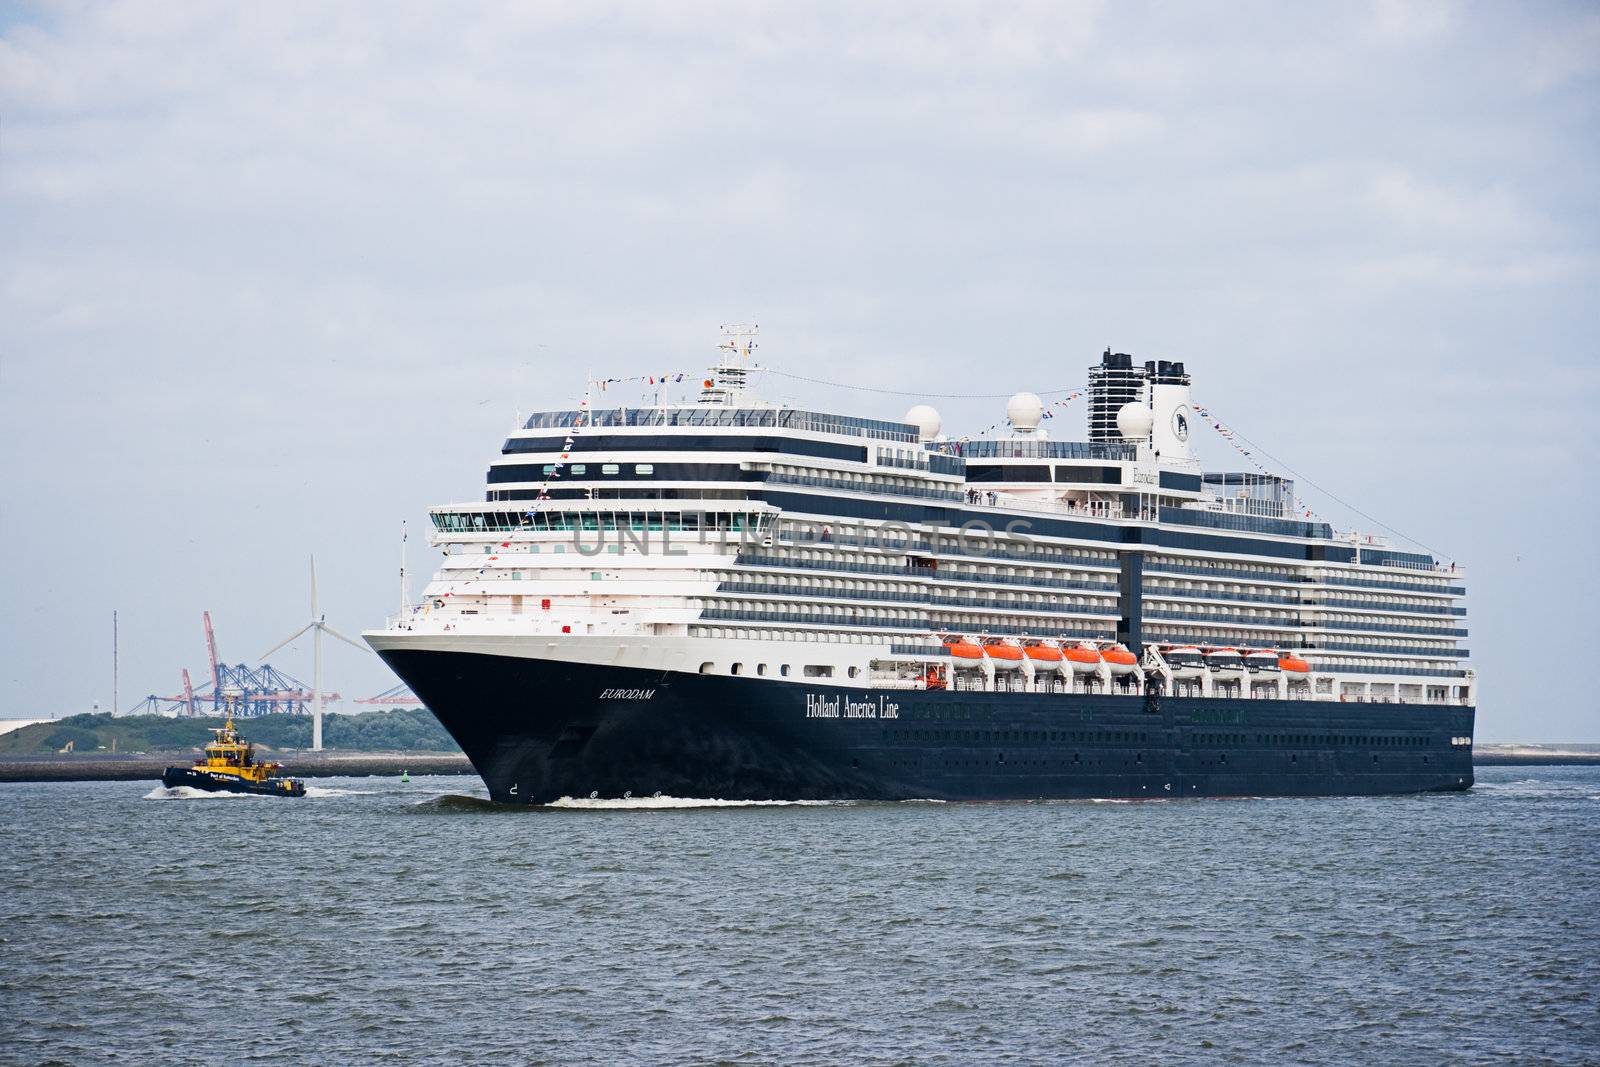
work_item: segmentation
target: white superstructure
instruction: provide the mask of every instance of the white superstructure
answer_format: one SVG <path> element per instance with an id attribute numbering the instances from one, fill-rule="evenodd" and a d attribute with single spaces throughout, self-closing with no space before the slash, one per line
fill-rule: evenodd
<path id="1" fill-rule="evenodd" d="M 1292 483 L 1265 474 L 1203 473 L 1191 445 L 1197 422 L 1183 365 L 1103 361 L 1093 377 L 1116 384 L 1116 396 L 1091 396 L 1092 442 L 1054 441 L 1041 429 L 1042 401 L 1021 393 L 1007 405 L 1013 432 L 999 439 L 944 441 L 938 412 L 922 404 L 894 422 L 762 404 L 750 395 L 747 342 L 720 359 L 693 405 L 621 408 L 582 407 L 533 414 L 509 437 L 489 467 L 487 500 L 432 507 L 432 542 L 445 556 L 417 605 L 366 637 L 375 647 L 461 651 L 782 681 L 824 677 L 872 688 L 1067 691 L 1472 705 L 1476 680 L 1466 664 L 1463 572 L 1429 557 L 1295 516 Z"/>

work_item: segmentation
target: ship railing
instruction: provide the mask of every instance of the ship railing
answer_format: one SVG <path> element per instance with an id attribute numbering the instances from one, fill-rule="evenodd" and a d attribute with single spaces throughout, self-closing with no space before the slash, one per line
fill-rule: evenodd
<path id="1" fill-rule="evenodd" d="M 1299 608 L 1303 602 L 1293 595 L 1259 594 L 1236 592 L 1170 588 L 1146 584 L 1142 594 L 1148 599 L 1181 600 L 1233 601 L 1251 603 L 1260 603 Z M 1116 592 L 1114 585 L 1111 592 Z"/>
<path id="2" fill-rule="evenodd" d="M 996 501 L 990 506 L 1080 518 L 1120 520 L 1131 516 L 1124 510 L 1119 502 L 1103 501 L 1087 501 L 1082 504 L 1072 501 L 1058 501 L 1042 498 L 1021 496 L 1007 492 L 991 491 Z M 970 503 L 988 503 L 991 490 L 972 489 L 978 498 Z M 1154 513 L 1138 517 L 1147 519 L 1154 519 Z"/>
<path id="3" fill-rule="evenodd" d="M 1372 588 L 1405 592 L 1415 595 L 1438 596 L 1465 596 L 1465 586 L 1420 586 L 1409 583 L 1359 578 L 1342 575 L 1327 575 L 1320 577 L 1307 575 L 1302 580 L 1308 583 L 1351 588 Z"/>
<path id="4" fill-rule="evenodd" d="M 762 479 L 765 484 L 793 485 L 810 488 L 820 488 L 874 495 L 884 495 L 948 501 L 959 501 L 962 495 L 960 491 L 947 489 L 930 489 L 902 486 L 860 483 L 847 479 L 825 478 L 770 472 Z"/>
<path id="5" fill-rule="evenodd" d="M 1465 617 L 1468 613 L 1466 608 L 1450 607 L 1435 607 L 1411 604 L 1391 604 L 1376 600 L 1332 598 L 1321 597 L 1302 601 L 1302 606 L 1315 607 L 1348 608 L 1407 614 L 1459 617 Z"/>
<path id="6" fill-rule="evenodd" d="M 1077 606 L 1029 600 L 1001 600 L 992 598 L 941 596 L 862 590 L 725 581 L 717 587 L 716 592 L 759 596 L 792 598 L 801 601 L 814 598 L 849 600 L 913 605 L 934 610 L 979 609 L 1047 614 L 1086 618 L 1118 618 L 1118 613 L 1114 609 L 1097 606 Z"/>
<path id="7" fill-rule="evenodd" d="M 1118 586 L 1113 583 L 1068 579 L 997 575 L 897 564 L 860 564 L 841 561 L 796 559 L 753 553 L 742 553 L 734 561 L 736 565 L 782 569 L 795 569 L 834 573 L 880 575 L 899 577 L 911 577 L 939 582 L 959 584 L 965 582 L 1023 587 L 1078 590 L 1113 595 L 1118 594 Z"/>
<path id="8" fill-rule="evenodd" d="M 924 541 L 908 543 L 898 540 L 854 537 L 836 533 L 821 538 L 800 536 L 781 529 L 774 532 L 773 539 L 808 546 L 827 545 L 875 549 L 898 554 L 906 553 L 946 559 L 990 559 L 1010 563 L 1039 563 L 1061 566 L 1093 568 L 1115 571 L 1120 567 L 1116 560 L 1065 553 L 1054 555 L 1044 552 L 1020 550 L 1000 550 L 970 551 L 960 548 L 935 548 L 931 543 Z M 973 537 L 974 542 L 984 538 Z"/>

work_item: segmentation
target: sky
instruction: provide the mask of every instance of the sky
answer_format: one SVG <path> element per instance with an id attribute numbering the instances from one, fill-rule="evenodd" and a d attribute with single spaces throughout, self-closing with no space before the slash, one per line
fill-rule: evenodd
<path id="1" fill-rule="evenodd" d="M 400 523 L 409 521 L 415 589 L 438 557 L 420 536 L 427 505 L 481 499 L 484 471 L 517 413 L 572 405 L 587 378 L 700 371 L 728 322 L 759 322 L 762 362 L 836 386 L 769 376 L 768 398 L 891 419 L 927 392 L 957 435 L 995 423 L 1008 392 L 1078 389 L 1103 348 L 1186 362 L 1198 402 L 1335 497 L 1467 568 L 1481 741 L 1600 741 L 1600 691 L 1586 669 L 1600 584 L 1592 434 L 1600 398 L 1600 6 L 1544 3 L 724 3 L 227 4 L 135 2 L 0 5 L 0 529 L 11 561 L 0 628 L 0 717 L 63 714 L 112 705 L 111 612 L 120 613 L 120 706 L 206 671 L 200 612 L 212 611 L 224 660 L 249 663 L 309 619 L 306 570 L 316 555 L 327 622 L 352 636 L 397 610 Z M 378 659 L 334 643 L 326 654 L 329 687 L 355 698 L 394 684 Z M 1374 524 L 1302 483 L 1308 503 L 1341 529 Z M 303 640 L 272 657 L 274 665 L 309 679 L 310 646 Z M 1217 438 L 1200 443 L 1210 465 L 1239 470 L 1242 460 Z M 1081 400 L 1050 423 L 1057 437 L 1083 437 Z"/>

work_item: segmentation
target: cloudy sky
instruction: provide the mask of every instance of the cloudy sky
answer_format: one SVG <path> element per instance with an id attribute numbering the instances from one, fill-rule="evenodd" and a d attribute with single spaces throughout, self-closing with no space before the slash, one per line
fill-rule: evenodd
<path id="1" fill-rule="evenodd" d="M 1600 740 L 1600 697 L 1587 667 L 1599 589 L 1593 431 L 1600 394 L 1600 7 L 1543 3 L 1117 4 L 209 4 L 157 2 L 0 5 L 0 516 L 11 565 L 0 629 L 0 716 L 64 713 L 111 704 L 110 612 L 122 613 L 121 703 L 178 689 L 180 667 L 204 674 L 200 611 L 212 610 L 225 659 L 250 662 L 306 619 L 305 559 L 317 554 L 328 621 L 353 635 L 395 609 L 398 526 L 433 504 L 479 497 L 484 467 L 517 412 L 570 403 L 587 377 L 699 369 L 726 321 L 759 321 L 765 361 L 778 369 L 867 388 L 962 395 L 1076 388 L 1103 347 L 1189 363 L 1197 399 L 1319 486 L 1470 570 L 1482 740 Z M 770 379 L 774 398 L 897 417 L 907 398 Z M 335 645 L 328 678 L 347 695 L 373 694 L 393 681 L 375 659 Z M 954 433 L 994 423 L 1002 400 L 937 400 Z M 1342 528 L 1371 523 L 1303 485 L 1310 503 Z M 274 662 L 309 678 L 304 642 Z M 1054 422 L 1057 436 L 1081 436 L 1081 406 Z M 432 551 L 412 540 L 412 566 L 430 570 Z M 1214 465 L 1239 462 L 1212 440 Z"/>

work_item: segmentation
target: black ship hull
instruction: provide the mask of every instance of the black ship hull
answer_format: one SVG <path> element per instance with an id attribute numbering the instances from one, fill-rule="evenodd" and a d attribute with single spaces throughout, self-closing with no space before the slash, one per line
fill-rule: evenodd
<path id="1" fill-rule="evenodd" d="M 1475 709 L 1461 706 L 1327 701 L 867 689 L 812 678 L 801 682 L 657 671 L 459 652 L 389 649 L 379 653 L 459 743 L 497 802 L 540 805 L 565 797 L 667 796 L 751 800 L 990 800 L 1359 795 L 1464 790 L 1474 783 L 1470 748 Z"/>
<path id="2" fill-rule="evenodd" d="M 290 778 L 270 778 L 261 783 L 248 782 L 229 775 L 220 775 L 189 767 L 167 767 L 162 777 L 163 786 L 170 788 L 182 786 L 212 792 L 226 792 L 256 795 L 303 797 L 306 791 L 303 781 Z"/>

